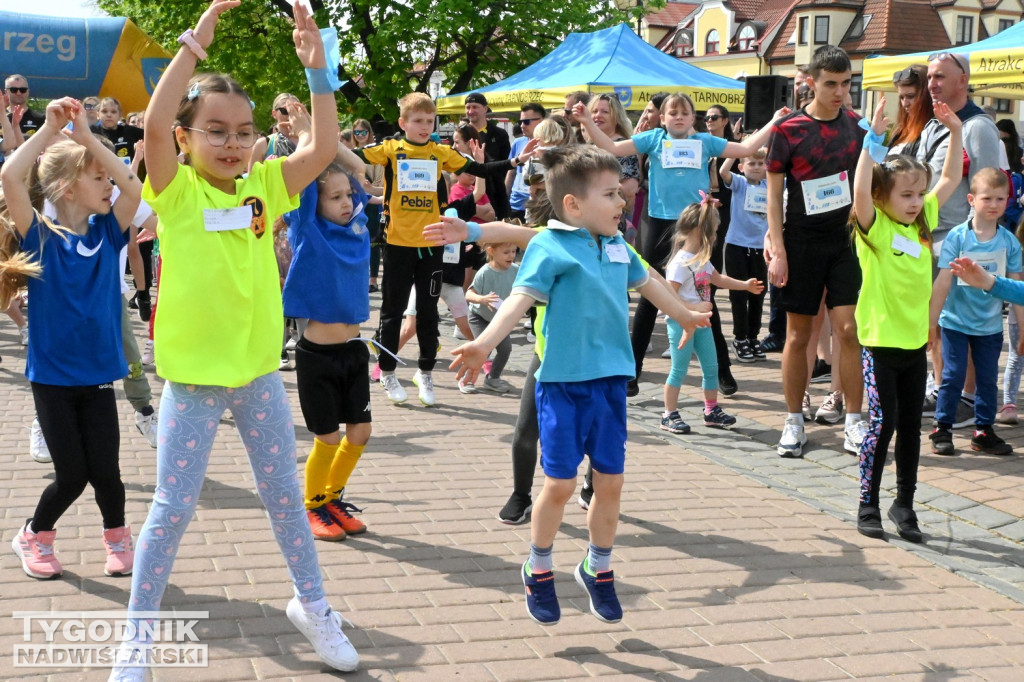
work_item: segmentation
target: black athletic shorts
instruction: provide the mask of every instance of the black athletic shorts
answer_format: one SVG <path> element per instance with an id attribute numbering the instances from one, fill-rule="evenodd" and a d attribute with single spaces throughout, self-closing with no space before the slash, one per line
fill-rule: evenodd
<path id="1" fill-rule="evenodd" d="M 308 430 L 317 435 L 329 434 L 339 430 L 341 424 L 371 423 L 370 392 L 368 370 L 369 351 L 364 341 L 354 339 L 346 343 L 326 345 L 312 343 L 302 336 L 296 344 L 295 360 L 300 407 Z"/>
<path id="2" fill-rule="evenodd" d="M 862 279 L 860 265 L 848 232 L 839 230 L 815 234 L 804 232 L 793 234 L 784 232 L 784 241 L 787 257 L 789 278 L 785 287 L 781 288 L 781 305 L 784 310 L 791 313 L 815 316 L 819 309 L 824 294 L 827 308 L 857 305 Z"/>

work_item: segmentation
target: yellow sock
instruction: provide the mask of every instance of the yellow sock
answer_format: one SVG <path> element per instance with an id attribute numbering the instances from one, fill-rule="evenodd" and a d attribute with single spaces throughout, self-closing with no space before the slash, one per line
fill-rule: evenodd
<path id="1" fill-rule="evenodd" d="M 327 502 L 327 498 L 324 494 L 325 489 L 335 456 L 336 446 L 324 443 L 318 439 L 314 439 L 314 444 L 305 466 L 305 508 L 312 509 L 321 506 Z"/>
<path id="2" fill-rule="evenodd" d="M 337 498 L 346 485 L 359 460 L 366 445 L 354 445 L 348 441 L 347 437 L 343 437 L 334 457 L 327 481 L 326 487 L 320 489 L 326 491 L 329 500 Z"/>

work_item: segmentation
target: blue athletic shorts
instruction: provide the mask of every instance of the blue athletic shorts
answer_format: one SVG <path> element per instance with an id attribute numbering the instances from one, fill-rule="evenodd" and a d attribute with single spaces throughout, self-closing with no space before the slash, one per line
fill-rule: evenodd
<path id="1" fill-rule="evenodd" d="M 536 399 L 540 441 L 542 454 L 541 461 L 542 468 L 547 476 L 560 479 L 574 478 L 585 455 L 589 455 L 594 469 L 600 473 L 612 475 L 623 473 L 627 434 L 626 423 L 626 387 L 627 377 L 617 376 L 578 382 L 536 382 Z"/>

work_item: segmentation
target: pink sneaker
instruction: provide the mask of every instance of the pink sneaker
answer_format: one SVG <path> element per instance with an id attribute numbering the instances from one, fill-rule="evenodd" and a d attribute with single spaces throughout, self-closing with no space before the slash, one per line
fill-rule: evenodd
<path id="1" fill-rule="evenodd" d="M 134 557 L 130 528 L 126 526 L 117 528 L 103 530 L 103 539 L 107 552 L 107 556 L 104 573 L 109 576 L 122 576 L 131 575 Z"/>
<path id="2" fill-rule="evenodd" d="M 372 382 L 379 382 L 381 373 L 381 369 L 379 364 L 375 364 L 371 372 L 370 377 Z"/>
<path id="3" fill-rule="evenodd" d="M 56 534 L 55 530 L 34 533 L 29 530 L 29 522 L 19 532 L 12 540 L 12 547 L 21 559 L 23 569 L 27 575 L 39 579 L 51 579 L 59 577 L 62 573 L 62 566 L 54 554 L 53 547 Z"/>
<path id="4" fill-rule="evenodd" d="M 1001 424 L 1012 425 L 1018 424 L 1018 412 L 1015 404 L 1006 404 L 999 410 L 996 421 Z"/>

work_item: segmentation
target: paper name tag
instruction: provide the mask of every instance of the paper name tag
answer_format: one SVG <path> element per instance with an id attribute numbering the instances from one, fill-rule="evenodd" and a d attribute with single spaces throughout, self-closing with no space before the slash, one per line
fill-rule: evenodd
<path id="1" fill-rule="evenodd" d="M 462 241 L 444 245 L 442 261 L 443 259 L 443 263 L 452 264 L 458 264 L 460 260 L 460 250 L 462 245 Z"/>
<path id="2" fill-rule="evenodd" d="M 661 154 L 661 164 L 663 168 L 677 168 L 700 169 L 702 159 L 702 144 L 701 140 L 681 139 L 664 139 Z"/>
<path id="3" fill-rule="evenodd" d="M 402 159 L 397 161 L 398 171 L 398 192 L 437 192 L 437 162 L 432 160 L 418 160 Z"/>
<path id="4" fill-rule="evenodd" d="M 610 262 L 617 263 L 629 263 L 630 261 L 628 249 L 624 244 L 607 244 L 604 248 Z"/>
<path id="5" fill-rule="evenodd" d="M 760 213 L 767 214 L 767 188 L 759 186 L 748 186 L 747 189 L 744 202 L 744 209 L 749 212 Z"/>
<path id="6" fill-rule="evenodd" d="M 920 256 L 922 249 L 921 243 L 898 234 L 894 236 L 892 243 L 892 248 L 898 251 L 905 253 L 913 258 L 917 258 Z"/>
<path id="7" fill-rule="evenodd" d="M 252 222 L 253 214 L 251 206 L 244 206 L 236 208 L 220 209 L 203 209 L 204 229 L 211 232 L 249 229 Z"/>
<path id="8" fill-rule="evenodd" d="M 966 251 L 960 252 L 960 257 L 965 258 L 969 258 L 974 261 L 984 270 L 988 273 L 998 277 L 1005 277 L 1006 271 L 1006 252 L 1004 248 L 993 252 Z M 957 278 L 958 285 L 963 286 L 969 286 L 962 279 Z"/>
<path id="9" fill-rule="evenodd" d="M 852 201 L 847 171 L 842 172 L 829 176 L 812 180 L 806 180 L 800 183 L 805 203 L 806 215 L 813 215 L 836 210 L 850 205 Z"/>

